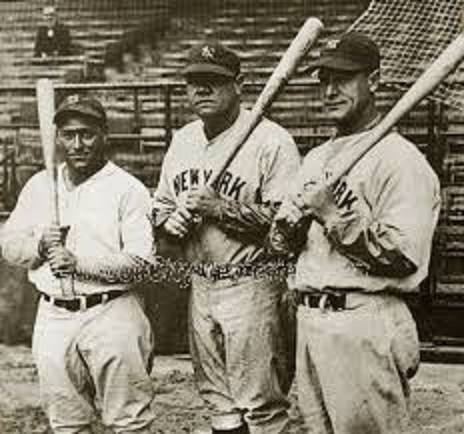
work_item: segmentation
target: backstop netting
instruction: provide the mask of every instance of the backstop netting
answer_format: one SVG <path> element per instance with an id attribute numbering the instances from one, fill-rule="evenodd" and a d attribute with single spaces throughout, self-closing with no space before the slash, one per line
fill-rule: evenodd
<path id="1" fill-rule="evenodd" d="M 394 85 L 405 91 L 463 29 L 462 16 L 464 4 L 462 0 L 373 0 L 367 9 L 352 26 L 352 28 L 367 33 L 380 45 L 382 54 L 382 81 Z M 464 63 L 456 71 L 450 75 L 431 97 L 444 102 L 460 109 L 464 109 Z"/>

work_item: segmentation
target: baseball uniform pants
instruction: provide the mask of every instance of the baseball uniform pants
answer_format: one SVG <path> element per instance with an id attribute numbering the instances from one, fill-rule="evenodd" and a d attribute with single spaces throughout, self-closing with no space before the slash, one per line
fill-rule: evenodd
<path id="1" fill-rule="evenodd" d="M 42 299 L 39 306 L 33 339 L 33 353 L 38 370 L 41 397 L 53 431 L 58 434 L 90 433 L 90 424 L 94 420 L 96 411 L 101 413 L 102 422 L 116 433 L 147 433 L 155 415 L 150 407 L 154 396 L 154 390 L 149 374 L 153 359 L 153 336 L 149 322 L 136 295 L 127 293 L 109 302 L 92 307 L 84 311 L 72 312 L 52 304 Z"/>
<path id="2" fill-rule="evenodd" d="M 219 430 L 236 429 L 242 422 L 247 424 L 251 434 L 275 434 L 283 432 L 288 420 L 287 410 L 289 405 L 286 397 L 290 384 L 279 307 L 282 292 L 284 288 L 282 283 L 264 279 L 243 278 L 235 281 L 231 279 L 215 282 L 194 275 L 190 306 L 190 343 L 196 383 L 201 395 L 216 410 L 212 420 L 213 427 Z"/>
<path id="3" fill-rule="evenodd" d="M 299 405 L 307 425 L 308 433 L 316 434 L 384 434 L 401 433 L 407 427 L 408 415 L 409 380 L 417 371 L 419 363 L 419 346 L 416 325 L 405 302 L 393 295 L 349 293 L 346 299 L 346 307 L 342 310 L 333 310 L 300 306 L 298 310 L 297 349 L 296 373 Z"/>

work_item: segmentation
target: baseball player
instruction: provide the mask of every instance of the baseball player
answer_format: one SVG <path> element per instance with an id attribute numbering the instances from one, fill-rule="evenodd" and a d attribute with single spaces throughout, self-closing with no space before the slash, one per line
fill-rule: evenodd
<path id="1" fill-rule="evenodd" d="M 56 143 L 64 158 L 64 163 L 58 167 L 59 212 L 62 226 L 53 225 L 47 198 L 49 194 L 46 174 L 43 170 L 31 178 L 20 194 L 17 205 L 2 230 L 2 253 L 8 261 L 29 268 L 29 279 L 36 285 L 40 298 L 33 338 L 33 353 L 38 370 L 42 400 L 54 433 L 91 433 L 90 426 L 97 408 L 104 424 L 117 433 L 148 433 L 154 416 L 150 407 L 153 397 L 153 387 L 149 375 L 153 357 L 153 342 L 150 324 L 143 311 L 139 297 L 126 285 L 116 283 L 118 270 L 128 268 L 140 258 L 148 258 L 152 248 L 152 234 L 148 215 L 151 205 L 150 193 L 140 182 L 106 158 L 107 134 L 106 114 L 100 102 L 90 97 L 70 95 L 59 106 L 53 119 L 57 127 Z M 99 271 L 101 275 L 96 281 L 78 276 L 97 276 Z"/>
<path id="2" fill-rule="evenodd" d="M 163 162 L 160 181 L 155 195 L 154 206 L 157 237 L 169 238 L 182 245 L 187 260 L 194 264 L 190 310 L 190 343 L 196 382 L 201 395 L 213 407 L 212 427 L 214 433 L 236 433 L 270 434 L 282 432 L 287 422 L 287 394 L 289 383 L 281 324 L 278 312 L 279 301 L 286 282 L 254 276 L 254 264 L 267 261 L 263 245 L 277 203 L 281 200 L 281 187 L 301 162 L 294 140 L 283 128 L 266 119 L 259 124 L 229 167 L 214 190 L 209 186 L 209 182 L 228 155 L 233 144 L 228 139 L 241 128 L 250 114 L 240 104 L 242 78 L 238 56 L 218 42 L 199 44 L 191 50 L 184 73 L 189 101 L 199 119 L 188 124 L 176 133 Z"/>
<path id="3" fill-rule="evenodd" d="M 344 167 L 351 158 L 355 147 L 363 146 L 362 142 L 353 145 L 354 140 L 362 138 L 380 119 L 374 103 L 380 59 L 378 46 L 363 33 L 351 32 L 343 35 L 335 47 L 326 50 L 310 69 L 317 69 L 322 89 L 322 98 L 329 118 L 335 122 L 338 131 L 330 140 L 307 154 L 295 183 L 275 218 L 275 222 L 270 239 L 278 242 L 281 236 L 297 239 L 296 233 L 303 230 L 306 241 L 299 253 L 294 284 L 298 306 L 296 377 L 300 408 L 307 423 L 308 432 L 344 434 L 376 434 L 399 433 L 406 426 L 409 389 L 408 381 L 416 372 L 419 362 L 419 347 L 415 323 L 400 293 L 416 290 L 427 274 L 433 234 L 438 218 L 440 198 L 437 177 L 423 156 L 413 144 L 396 132 L 390 133 L 373 148 L 343 177 L 329 188 L 324 182 L 340 164 Z"/>

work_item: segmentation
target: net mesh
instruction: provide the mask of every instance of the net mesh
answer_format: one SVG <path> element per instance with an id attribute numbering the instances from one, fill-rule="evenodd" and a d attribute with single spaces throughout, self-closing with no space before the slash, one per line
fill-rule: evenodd
<path id="1" fill-rule="evenodd" d="M 457 36 L 461 30 L 461 24 L 463 5 L 462 0 L 373 0 L 367 9 L 350 28 L 368 33 L 381 47 L 382 59 L 382 81 L 389 83 L 403 90 L 407 89 L 431 63 Z M 450 75 L 431 97 L 460 109 L 464 110 L 464 63 L 455 72 Z"/>

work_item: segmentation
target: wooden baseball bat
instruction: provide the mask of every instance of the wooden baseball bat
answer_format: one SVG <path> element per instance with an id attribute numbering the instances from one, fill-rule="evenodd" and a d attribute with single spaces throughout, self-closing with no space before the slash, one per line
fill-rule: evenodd
<path id="1" fill-rule="evenodd" d="M 38 80 L 36 84 L 36 90 L 38 113 L 40 129 L 42 149 L 45 168 L 48 180 L 50 196 L 50 204 L 52 212 L 52 223 L 59 225 L 60 222 L 59 213 L 57 179 L 56 148 L 55 143 L 55 127 L 53 120 L 55 109 L 55 98 L 53 84 L 50 79 L 43 78 Z"/>
<path id="2" fill-rule="evenodd" d="M 52 80 L 43 78 L 37 81 L 36 86 L 36 90 L 38 113 L 42 147 L 44 163 L 47 176 L 50 195 L 51 219 L 52 224 L 60 225 L 60 220 L 58 194 L 57 164 L 56 157 L 55 133 L 56 129 L 53 120 L 55 109 L 55 95 Z M 62 295 L 66 297 L 73 296 L 74 292 L 73 277 L 68 277 L 60 278 L 60 284 Z"/>
<path id="3" fill-rule="evenodd" d="M 415 106 L 440 85 L 447 76 L 449 74 L 458 67 L 464 57 L 464 31 L 451 43 L 425 71 L 411 87 L 398 101 L 394 106 L 376 126 L 370 130 L 368 134 L 354 140 L 350 145 L 350 149 L 354 149 L 355 151 L 352 157 L 344 159 L 343 164 L 334 168 L 326 183 L 332 185 L 343 176 L 374 146 L 386 135 L 397 122 Z"/>
<path id="4" fill-rule="evenodd" d="M 219 181 L 246 141 L 260 121 L 265 113 L 277 96 L 279 92 L 288 81 L 294 73 L 299 63 L 304 57 L 309 49 L 314 44 L 323 28 L 322 22 L 316 18 L 312 17 L 308 18 L 295 37 L 286 51 L 260 94 L 251 111 L 248 122 L 244 128 L 239 130 L 234 134 L 228 136 L 226 140 L 234 144 L 233 150 L 212 178 L 210 183 L 213 188 L 217 188 Z"/>

